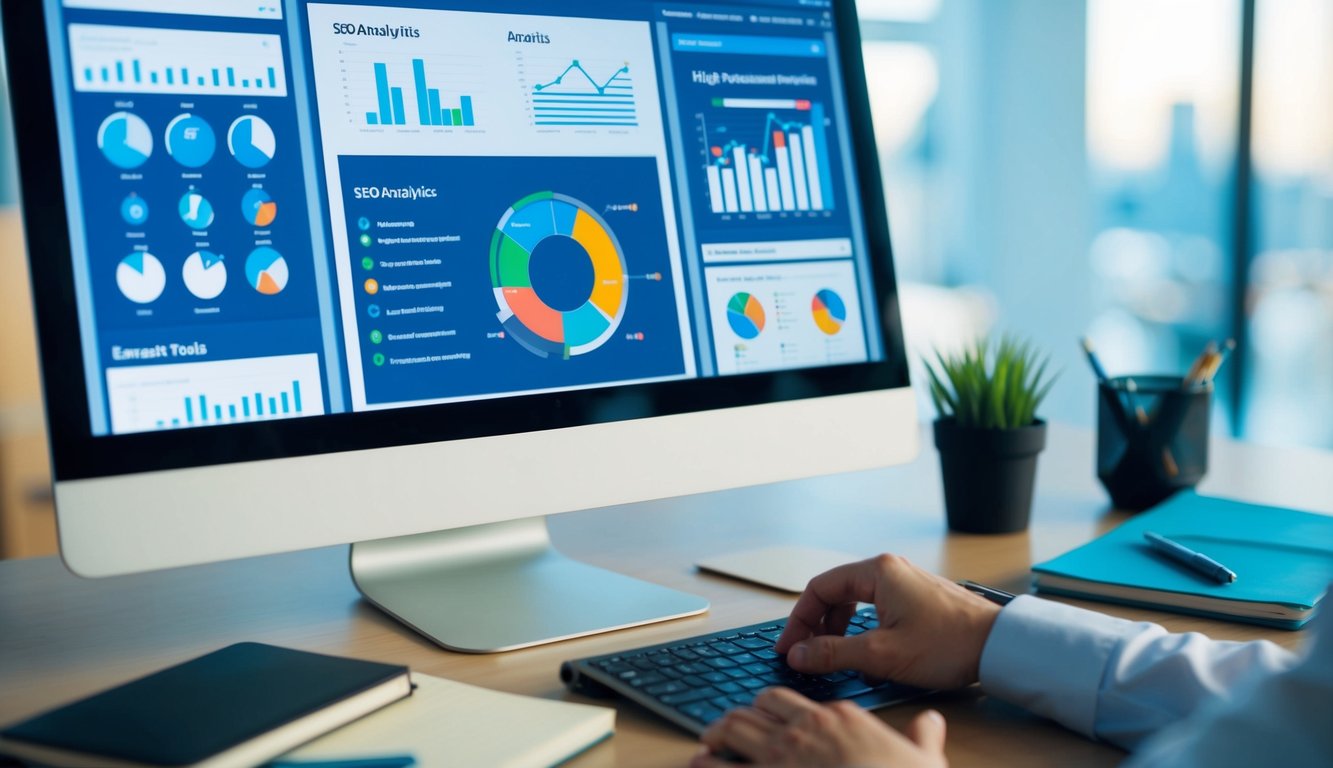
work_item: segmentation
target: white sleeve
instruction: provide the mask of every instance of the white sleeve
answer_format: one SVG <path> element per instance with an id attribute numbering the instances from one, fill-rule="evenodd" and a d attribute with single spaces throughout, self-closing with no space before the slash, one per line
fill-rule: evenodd
<path id="1" fill-rule="evenodd" d="M 1295 656 L 1266 641 L 1243 643 L 1213 641 L 1196 633 L 1172 635 L 1156 624 L 1131 622 L 1029 596 L 1020 596 L 1001 611 L 983 652 L 980 674 L 983 689 L 1080 732 L 1131 749 L 1156 732 L 1179 721 L 1211 701 L 1246 695 L 1258 681 L 1293 667 Z"/>
<path id="2" fill-rule="evenodd" d="M 1143 744 L 1129 764 L 1137 768 L 1168 766 L 1183 768 L 1224 765 L 1333 766 L 1333 601 L 1333 589 L 1324 598 L 1324 607 L 1309 626 L 1314 635 L 1298 662 L 1285 671 L 1257 679 L 1249 689 L 1218 698 L 1176 726 L 1168 728 Z"/>

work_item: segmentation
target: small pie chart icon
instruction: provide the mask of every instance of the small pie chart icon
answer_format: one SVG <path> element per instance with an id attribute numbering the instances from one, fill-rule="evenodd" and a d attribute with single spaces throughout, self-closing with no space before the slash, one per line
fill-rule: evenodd
<path id="1" fill-rule="evenodd" d="M 278 209 L 277 204 L 265 190 L 259 189 L 252 189 L 243 196 L 241 204 L 242 212 L 246 220 L 253 226 L 261 228 L 269 227 L 276 220 Z"/>
<path id="2" fill-rule="evenodd" d="M 283 256 L 271 247 L 261 246 L 252 251 L 246 260 L 245 271 L 248 282 L 258 293 L 266 295 L 277 295 L 286 288 L 289 277 L 288 265 Z"/>

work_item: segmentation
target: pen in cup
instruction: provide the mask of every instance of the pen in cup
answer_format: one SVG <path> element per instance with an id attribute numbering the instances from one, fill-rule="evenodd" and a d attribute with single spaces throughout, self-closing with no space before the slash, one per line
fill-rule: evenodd
<path id="1" fill-rule="evenodd" d="M 1179 543 L 1153 532 L 1144 532 L 1144 538 L 1154 550 L 1202 575 L 1223 584 L 1234 582 L 1237 578 L 1237 574 L 1225 566 L 1202 553 L 1193 550 Z"/>

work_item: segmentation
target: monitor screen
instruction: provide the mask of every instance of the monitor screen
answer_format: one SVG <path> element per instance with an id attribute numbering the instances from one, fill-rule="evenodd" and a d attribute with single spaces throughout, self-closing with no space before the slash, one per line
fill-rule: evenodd
<path id="1" fill-rule="evenodd" d="M 492 401 L 586 405 L 601 392 L 641 391 L 654 406 L 595 416 L 612 419 L 905 384 L 905 374 L 855 374 L 902 355 L 895 319 L 883 317 L 893 283 L 877 190 L 867 196 L 864 94 L 850 100 L 844 52 L 832 3 L 819 0 L 690 3 L 633 1 L 405 0 L 344 3 L 280 0 L 43 0 L 68 252 L 67 275 L 78 343 L 65 354 L 61 394 L 81 393 L 85 402 L 49 403 L 80 414 L 78 440 L 235 427 L 274 454 L 354 448 L 379 411 L 429 412 L 438 428 L 405 435 L 402 416 L 387 443 L 513 432 L 531 422 L 469 407 Z M 285 423 L 330 421 L 351 414 L 344 441 L 313 438 Z M 164 463 L 200 463 L 215 446 Z M 593 418 L 581 414 L 540 423 L 554 427 Z M 189 445 L 180 436 L 154 445 Z"/>

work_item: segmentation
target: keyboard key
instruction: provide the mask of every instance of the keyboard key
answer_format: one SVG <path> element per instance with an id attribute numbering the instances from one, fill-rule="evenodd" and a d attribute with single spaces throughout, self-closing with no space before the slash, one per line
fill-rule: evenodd
<path id="1" fill-rule="evenodd" d="M 740 666 L 735 662 L 728 658 L 724 657 L 717 657 L 719 658 L 706 659 L 705 664 L 716 669 L 723 669 L 734 668 Z"/>
<path id="2" fill-rule="evenodd" d="M 690 650 L 683 648 L 672 649 L 671 654 L 677 658 L 688 662 L 697 661 L 700 657 Z"/>
<path id="3" fill-rule="evenodd" d="M 749 679 L 754 673 L 738 667 L 739 668 L 734 668 L 722 670 L 723 674 L 732 679 Z"/>
<path id="4" fill-rule="evenodd" d="M 715 687 L 720 691 L 727 694 L 737 694 L 743 692 L 744 688 L 736 682 L 724 682 L 716 684 Z"/>
<path id="5" fill-rule="evenodd" d="M 680 711 L 687 716 L 706 725 L 710 724 L 722 716 L 724 711 L 708 703 L 695 703 L 679 707 Z"/>
<path id="6" fill-rule="evenodd" d="M 621 662 L 609 665 L 603 669 L 609 674 L 614 675 L 618 675 L 624 672 L 630 671 L 634 671 L 634 669 L 630 664 Z"/>
<path id="7" fill-rule="evenodd" d="M 743 648 L 733 643 L 727 642 L 716 642 L 709 645 L 710 649 L 714 650 L 723 655 L 732 655 L 744 652 Z"/>
<path id="8" fill-rule="evenodd" d="M 755 678 L 746 678 L 748 679 L 738 681 L 739 685 L 748 690 L 755 691 L 768 687 L 766 684 Z"/>
<path id="9" fill-rule="evenodd" d="M 679 679 L 684 676 L 682 673 L 671 667 L 659 667 L 658 673 L 670 679 L 675 680 Z"/>
<path id="10" fill-rule="evenodd" d="M 723 654 L 707 646 L 698 646 L 691 649 L 700 657 L 706 659 L 719 657 Z"/>
<path id="11" fill-rule="evenodd" d="M 705 687 L 681 692 L 663 695 L 658 697 L 660 702 L 669 706 L 678 706 L 715 697 L 719 695 L 718 691 L 711 687 Z"/>
<path id="12" fill-rule="evenodd" d="M 740 694 L 736 694 L 729 697 L 731 702 L 737 706 L 751 706 L 753 703 L 755 698 L 755 694 L 750 692 Z"/>
<path id="13" fill-rule="evenodd" d="M 746 650 L 753 650 L 771 647 L 772 643 L 760 638 L 743 638 L 736 641 L 734 644 Z"/>
<path id="14" fill-rule="evenodd" d="M 728 682 L 732 679 L 728 675 L 721 672 L 714 671 L 698 676 L 708 683 L 724 683 Z"/>
<path id="15" fill-rule="evenodd" d="M 647 672 L 629 680 L 629 684 L 637 688 L 642 688 L 659 684 L 668 681 L 668 678 L 661 674 L 654 672 Z"/>
<path id="16" fill-rule="evenodd" d="M 724 710 L 731 709 L 734 705 L 728 696 L 720 696 L 709 700 L 712 705 Z"/>
<path id="17" fill-rule="evenodd" d="M 680 693 L 689 690 L 688 686 L 676 681 L 670 681 L 665 683 L 659 684 L 645 689 L 645 692 L 653 696 L 658 697 L 663 695 Z"/>
<path id="18" fill-rule="evenodd" d="M 709 683 L 701 677 L 696 675 L 689 675 L 680 680 L 681 683 L 691 688 L 697 688 L 706 687 Z"/>
<path id="19" fill-rule="evenodd" d="M 712 668 L 708 665 L 700 663 L 686 663 L 677 665 L 675 669 L 682 674 L 687 675 L 696 675 L 712 671 Z"/>
<path id="20" fill-rule="evenodd" d="M 645 658 L 639 658 L 630 662 L 632 666 L 641 671 L 653 671 L 657 666 Z"/>
<path id="21" fill-rule="evenodd" d="M 762 660 L 772 660 L 780 658 L 778 654 L 771 650 L 756 650 L 752 654 Z"/>

